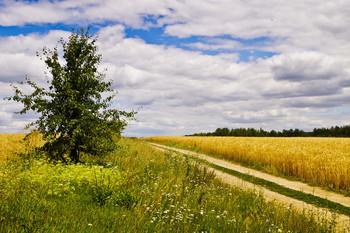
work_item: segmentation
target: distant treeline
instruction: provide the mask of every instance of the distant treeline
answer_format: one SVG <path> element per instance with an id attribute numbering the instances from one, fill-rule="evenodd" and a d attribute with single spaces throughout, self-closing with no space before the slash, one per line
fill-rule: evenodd
<path id="1" fill-rule="evenodd" d="M 217 128 L 215 132 L 203 133 L 196 133 L 192 135 L 186 135 L 189 136 L 230 136 L 253 137 L 350 137 L 350 125 L 346 126 L 340 126 L 342 127 L 337 126 L 329 128 L 314 128 L 312 132 L 306 132 L 302 130 L 298 129 L 292 129 L 280 131 L 270 130 L 272 131 L 266 131 L 261 128 L 260 129 L 248 128 L 237 128 L 233 129 L 223 128 Z"/>

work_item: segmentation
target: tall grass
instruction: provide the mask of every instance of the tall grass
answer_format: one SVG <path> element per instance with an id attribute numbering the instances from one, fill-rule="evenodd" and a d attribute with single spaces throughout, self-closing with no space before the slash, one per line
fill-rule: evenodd
<path id="1" fill-rule="evenodd" d="M 79 164 L 51 164 L 42 159 L 23 159 L 9 160 L 1 165 L 0 176 L 0 232 L 189 232 L 333 232 L 332 224 L 320 216 L 296 212 L 292 206 L 285 206 L 274 203 L 268 203 L 259 195 L 220 183 L 213 174 L 199 165 L 194 164 L 186 157 L 177 157 L 157 151 L 143 143 L 133 140 L 121 140 L 119 149 L 112 154 L 102 159 L 92 158 L 85 158 L 85 163 Z"/>
<path id="2" fill-rule="evenodd" d="M 159 142 L 169 142 L 199 148 L 201 152 L 219 155 L 228 160 L 241 163 L 261 169 L 265 169 L 272 173 L 295 177 L 313 184 L 332 189 L 341 190 L 350 195 L 350 139 L 346 138 L 269 138 L 235 137 L 152 137 L 151 140 Z"/>

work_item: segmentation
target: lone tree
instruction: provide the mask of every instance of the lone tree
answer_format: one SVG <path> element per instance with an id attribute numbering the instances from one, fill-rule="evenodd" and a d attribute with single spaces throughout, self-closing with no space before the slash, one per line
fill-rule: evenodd
<path id="1" fill-rule="evenodd" d="M 35 91 L 28 95 L 24 93 L 16 86 L 12 84 L 15 92 L 14 96 L 6 99 L 21 102 L 25 107 L 17 114 L 23 114 L 31 110 L 41 115 L 38 120 L 28 125 L 27 127 L 34 126 L 43 136 L 46 141 L 41 150 L 45 152 L 50 159 L 68 161 L 79 162 L 79 158 L 82 153 L 97 155 L 103 155 L 115 149 L 117 141 L 128 120 L 133 120 L 136 112 L 132 111 L 130 112 L 120 111 L 116 109 L 110 109 L 112 99 L 116 96 L 116 92 L 111 89 L 112 81 L 104 82 L 105 74 L 98 71 L 98 66 L 102 59 L 101 55 L 97 53 L 98 49 L 96 45 L 97 35 L 89 35 L 89 30 L 80 29 L 76 31 L 73 30 L 67 42 L 62 39 L 57 43 L 63 47 L 63 57 L 64 63 L 60 64 L 59 51 L 57 46 L 52 50 L 44 47 L 42 55 L 37 54 L 45 63 L 52 76 L 48 77 L 49 89 L 41 88 L 27 77 L 25 82 L 30 85 Z M 102 93 L 109 93 L 107 97 L 103 98 Z"/>

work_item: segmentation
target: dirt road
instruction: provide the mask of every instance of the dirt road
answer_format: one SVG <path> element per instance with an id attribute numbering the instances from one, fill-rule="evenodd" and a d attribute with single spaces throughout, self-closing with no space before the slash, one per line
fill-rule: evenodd
<path id="1" fill-rule="evenodd" d="M 207 161 L 210 163 L 256 177 L 272 182 L 285 187 L 330 200 L 348 207 L 350 207 L 350 198 L 336 193 L 324 190 L 322 188 L 310 186 L 304 183 L 288 180 L 245 167 L 223 160 L 215 158 L 202 154 L 186 150 L 169 147 L 160 144 L 150 143 L 153 147 L 163 150 L 167 150 L 179 152 L 183 154 L 187 154 Z M 215 172 L 216 176 L 222 180 L 225 183 L 247 189 L 251 189 L 257 192 L 262 192 L 267 201 L 275 201 L 289 205 L 300 210 L 308 210 L 307 212 L 319 213 L 326 216 L 331 220 L 333 217 L 333 213 L 326 209 L 317 207 L 299 200 L 285 196 L 248 182 L 226 173 L 210 168 L 209 169 Z M 339 215 L 337 221 L 337 229 L 341 232 L 349 232 L 350 222 L 350 217 L 345 215 Z"/>

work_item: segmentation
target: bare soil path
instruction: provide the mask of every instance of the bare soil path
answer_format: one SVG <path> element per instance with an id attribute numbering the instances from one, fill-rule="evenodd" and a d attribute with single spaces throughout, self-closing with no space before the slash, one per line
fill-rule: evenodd
<path id="1" fill-rule="evenodd" d="M 319 187 L 313 187 L 301 182 L 292 181 L 261 172 L 235 164 L 227 161 L 202 154 L 182 149 L 179 149 L 154 143 L 148 143 L 159 149 L 174 151 L 193 156 L 207 161 L 213 164 L 233 170 L 269 181 L 285 187 L 330 200 L 348 207 L 350 207 L 350 198 L 333 192 L 327 191 Z M 210 168 L 224 183 L 248 189 L 252 189 L 258 192 L 262 192 L 267 201 L 275 201 L 289 205 L 300 210 L 307 210 L 316 213 L 326 215 L 329 219 L 333 219 L 333 213 L 326 209 L 317 207 L 299 200 L 285 196 L 267 189 L 248 182 L 229 174 Z M 350 232 L 349 228 L 350 226 L 350 217 L 345 215 L 338 215 L 337 224 L 337 229 L 341 232 Z"/>

